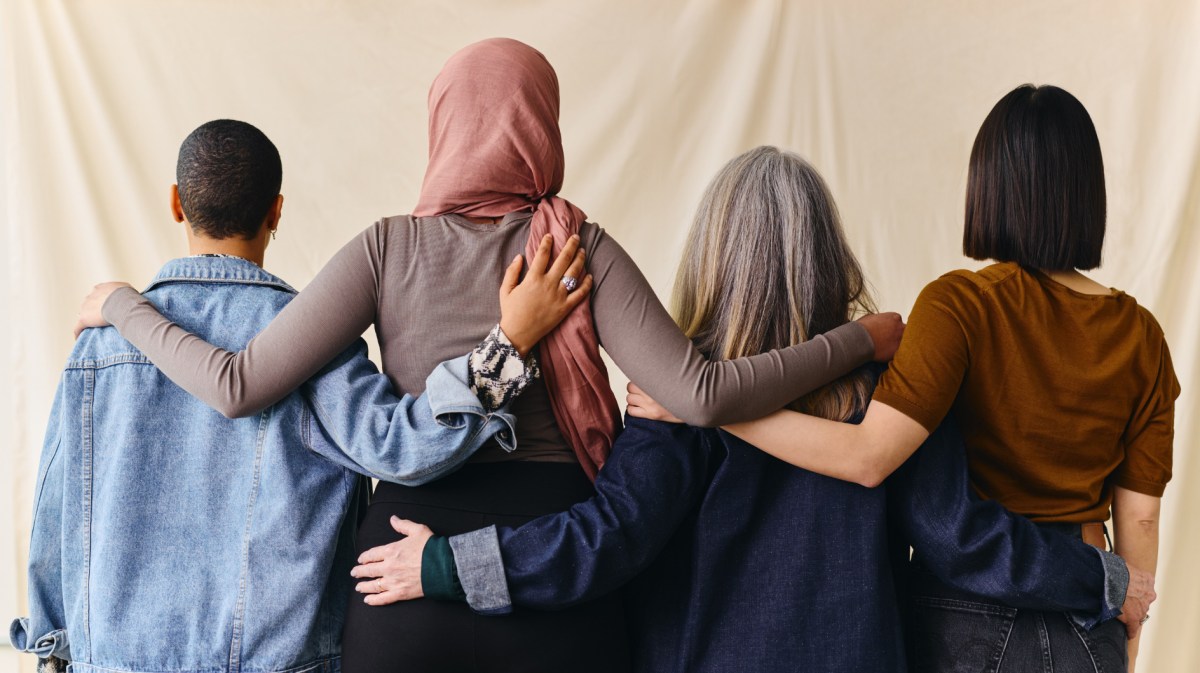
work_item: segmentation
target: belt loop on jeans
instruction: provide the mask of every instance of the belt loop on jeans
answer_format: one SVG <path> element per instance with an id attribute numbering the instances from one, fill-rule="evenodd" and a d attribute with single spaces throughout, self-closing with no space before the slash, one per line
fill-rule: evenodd
<path id="1" fill-rule="evenodd" d="M 1100 522 L 1094 522 L 1090 523 L 1085 523 L 1080 525 L 1081 538 L 1086 543 L 1103 551 L 1107 551 L 1109 548 L 1107 542 L 1107 530 L 1105 524 Z"/>

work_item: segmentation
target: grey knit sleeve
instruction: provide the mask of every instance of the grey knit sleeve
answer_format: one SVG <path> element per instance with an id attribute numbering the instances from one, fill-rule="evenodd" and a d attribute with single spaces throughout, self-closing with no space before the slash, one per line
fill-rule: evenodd
<path id="1" fill-rule="evenodd" d="M 774 411 L 872 360 L 875 347 L 867 330 L 854 321 L 795 346 L 735 360 L 709 362 L 675 324 L 636 265 L 616 241 L 601 231 L 584 239 L 595 284 L 591 301 L 594 321 L 601 345 L 630 380 L 679 418 L 692 425 L 709 427 L 755 419 Z"/>
<path id="2" fill-rule="evenodd" d="M 230 352 L 214 346 L 163 317 L 149 301 L 132 289 L 119 289 L 108 298 L 102 309 L 105 319 L 118 329 L 121 335 L 139 349 L 175 383 L 229 418 L 251 415 L 279 401 L 348 347 L 375 321 L 381 254 L 380 227 L 376 225 L 362 232 L 343 247 L 305 288 L 241 352 Z"/>

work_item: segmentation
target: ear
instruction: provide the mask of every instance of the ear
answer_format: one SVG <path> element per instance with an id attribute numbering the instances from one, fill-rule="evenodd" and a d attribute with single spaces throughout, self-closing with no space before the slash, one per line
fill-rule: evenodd
<path id="1" fill-rule="evenodd" d="M 281 219 L 284 196 L 281 194 L 276 196 L 274 201 L 268 211 L 264 223 L 269 231 L 273 232 L 277 230 Z"/>
<path id="2" fill-rule="evenodd" d="M 186 221 L 179 195 L 177 184 L 172 184 L 170 190 L 170 208 L 175 221 L 178 223 L 182 223 Z"/>

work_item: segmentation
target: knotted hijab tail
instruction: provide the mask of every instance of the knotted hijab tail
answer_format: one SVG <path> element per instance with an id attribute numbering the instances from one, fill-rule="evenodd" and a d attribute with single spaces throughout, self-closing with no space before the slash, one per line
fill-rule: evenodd
<path id="1" fill-rule="evenodd" d="M 621 422 L 618 404 L 612 392 L 606 367 L 599 353 L 599 343 L 592 318 L 589 297 L 568 315 L 559 326 L 542 340 L 539 351 L 541 363 L 558 427 L 571 446 L 583 469 L 593 481 L 609 455 Z M 566 200 L 555 196 L 543 200 L 532 217 L 530 235 L 526 248 L 526 259 L 532 259 L 543 236 L 548 233 L 553 236 L 555 251 L 561 250 L 570 236 L 577 233 L 586 216 L 582 211 Z"/>

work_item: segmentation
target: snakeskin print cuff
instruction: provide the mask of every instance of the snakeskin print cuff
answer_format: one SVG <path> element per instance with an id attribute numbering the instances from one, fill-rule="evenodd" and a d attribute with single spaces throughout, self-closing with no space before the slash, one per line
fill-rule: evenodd
<path id="1" fill-rule="evenodd" d="M 473 350 L 468 359 L 468 371 L 472 389 L 489 413 L 510 403 L 535 379 L 540 375 L 540 369 L 532 352 L 523 359 L 497 323 L 483 341 Z"/>

